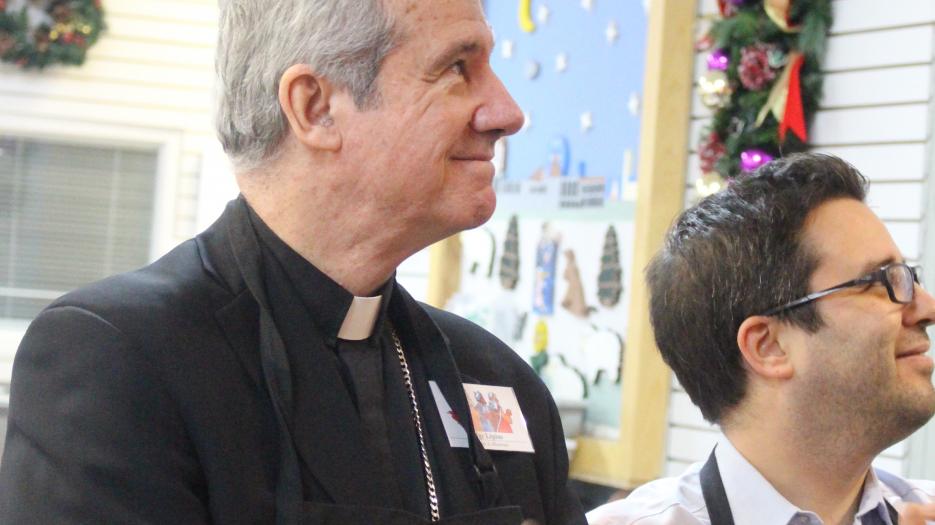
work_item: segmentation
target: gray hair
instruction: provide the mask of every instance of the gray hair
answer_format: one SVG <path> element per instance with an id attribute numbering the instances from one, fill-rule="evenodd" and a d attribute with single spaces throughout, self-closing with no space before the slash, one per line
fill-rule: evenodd
<path id="1" fill-rule="evenodd" d="M 286 69 L 295 64 L 308 64 L 320 75 L 351 94 L 358 108 L 365 109 L 379 104 L 376 80 L 383 60 L 395 44 L 394 26 L 383 5 L 383 0 L 221 0 L 216 67 L 218 82 L 217 133 L 224 149 L 238 169 L 249 170 L 275 155 L 285 134 L 287 122 L 278 101 L 279 80 Z"/>

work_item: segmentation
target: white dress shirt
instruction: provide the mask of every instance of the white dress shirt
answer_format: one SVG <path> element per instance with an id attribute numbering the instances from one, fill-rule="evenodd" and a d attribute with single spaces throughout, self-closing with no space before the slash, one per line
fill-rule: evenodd
<path id="1" fill-rule="evenodd" d="M 656 480 L 640 487 L 625 499 L 606 504 L 587 514 L 589 525 L 682 525 L 711 524 L 701 488 L 699 474 L 704 463 L 692 464 L 681 476 Z M 779 493 L 725 438 L 716 447 L 715 456 L 734 519 L 735 525 L 819 525 L 823 523 L 815 513 L 797 508 Z M 935 502 L 935 481 L 909 481 L 879 469 L 871 469 L 866 478 L 854 525 L 891 525 L 884 498 L 900 511 L 904 502 L 925 503 Z"/>

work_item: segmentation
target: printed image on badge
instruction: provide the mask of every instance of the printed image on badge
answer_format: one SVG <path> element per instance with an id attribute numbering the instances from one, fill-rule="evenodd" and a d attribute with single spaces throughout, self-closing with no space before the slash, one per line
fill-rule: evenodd
<path id="1" fill-rule="evenodd" d="M 464 383 L 463 385 L 470 409 L 473 426 L 477 435 L 485 449 L 524 452 L 534 452 L 524 417 L 512 387 L 506 387 Z"/>

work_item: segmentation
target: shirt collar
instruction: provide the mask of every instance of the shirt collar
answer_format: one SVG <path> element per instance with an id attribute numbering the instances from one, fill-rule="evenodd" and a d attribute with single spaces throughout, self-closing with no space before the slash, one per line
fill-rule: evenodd
<path id="1" fill-rule="evenodd" d="M 878 513 L 882 523 L 889 525 L 893 525 L 891 521 L 889 513 L 883 493 L 882 485 L 872 468 L 871 468 L 866 476 L 861 499 L 856 515 L 857 519 L 862 519 L 866 515 L 876 512 Z"/>
<path id="2" fill-rule="evenodd" d="M 764 525 L 786 525 L 802 511 L 781 495 L 736 449 L 725 437 L 719 441 L 715 451 L 719 470 L 735 523 L 756 523 Z"/>
<path id="3" fill-rule="evenodd" d="M 338 339 L 363 340 L 371 338 L 384 321 L 391 296 L 394 290 L 395 274 L 379 289 L 379 295 L 372 297 L 356 297 L 296 252 L 265 224 L 248 204 L 250 218 L 262 246 L 270 250 L 283 269 L 327 344 L 334 347 Z"/>
<path id="4" fill-rule="evenodd" d="M 735 523 L 756 523 L 766 525 L 787 525 L 799 516 L 810 517 L 814 523 L 821 523 L 816 513 L 799 509 L 778 492 L 759 472 L 730 442 L 728 438 L 722 438 L 718 443 L 715 452 L 719 469 Z M 865 515 L 875 511 L 880 513 L 883 524 L 892 525 L 879 481 L 872 469 L 869 469 L 862 492 L 861 500 L 856 515 L 858 521 Z"/>

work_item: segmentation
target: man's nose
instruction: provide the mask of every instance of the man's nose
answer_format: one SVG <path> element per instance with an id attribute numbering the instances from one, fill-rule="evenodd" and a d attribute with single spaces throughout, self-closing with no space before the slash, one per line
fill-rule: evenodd
<path id="1" fill-rule="evenodd" d="M 480 133 L 492 133 L 500 137 L 514 134 L 522 127 L 524 120 L 523 113 L 497 75 L 491 70 L 489 74 L 482 93 L 483 101 L 473 115 L 472 124 L 473 129 Z"/>
<path id="2" fill-rule="evenodd" d="M 921 325 L 922 326 L 928 326 L 935 323 L 935 297 L 920 285 L 916 283 L 915 288 L 913 301 L 904 309 L 904 325 L 911 326 Z"/>

